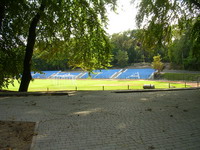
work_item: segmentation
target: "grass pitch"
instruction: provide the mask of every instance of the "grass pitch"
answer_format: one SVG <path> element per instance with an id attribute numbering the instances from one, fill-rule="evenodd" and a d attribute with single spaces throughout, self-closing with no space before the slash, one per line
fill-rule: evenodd
<path id="1" fill-rule="evenodd" d="M 138 89 L 143 89 L 143 85 L 146 84 L 154 84 L 156 89 L 169 88 L 169 82 L 160 81 L 140 80 L 117 80 L 107 79 L 103 80 L 91 79 L 80 79 L 76 80 L 58 79 L 34 79 L 34 81 L 31 81 L 29 87 L 29 91 L 52 91 L 71 90 L 119 90 Z M 185 85 L 185 83 L 171 83 L 170 81 L 170 86 L 174 88 L 179 88 L 192 87 L 189 85 Z M 14 87 L 11 85 L 9 85 L 8 90 L 17 91 L 19 87 L 19 84 L 16 80 L 14 83 Z"/>

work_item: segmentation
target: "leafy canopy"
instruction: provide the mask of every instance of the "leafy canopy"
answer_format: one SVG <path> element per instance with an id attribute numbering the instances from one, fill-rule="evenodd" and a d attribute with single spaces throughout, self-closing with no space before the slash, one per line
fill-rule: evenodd
<path id="1" fill-rule="evenodd" d="M 39 13 L 41 16 L 36 28 L 36 38 L 34 50 L 34 53 L 40 54 L 40 56 L 49 59 L 56 57 L 60 59 L 67 56 L 68 62 L 71 66 L 83 68 L 85 70 L 91 70 L 97 68 L 105 68 L 109 66 L 110 59 L 111 57 L 109 41 L 106 34 L 105 29 L 107 22 L 106 6 L 109 6 L 115 10 L 116 0 L 43 0 L 2 0 L 0 3 L 0 59 L 1 63 L 0 68 L 1 75 L 0 76 L 0 87 L 5 87 L 8 83 L 10 78 L 20 78 L 19 74 L 22 72 L 23 66 L 22 64 L 24 56 L 31 20 Z M 43 12 L 39 9 L 42 4 L 45 10 Z"/>
<path id="2" fill-rule="evenodd" d="M 138 27 L 143 28 L 145 32 L 144 33 L 143 37 L 145 42 L 142 44 L 146 44 L 146 45 L 151 48 L 155 48 L 155 46 L 163 47 L 170 43 L 172 39 L 173 36 L 172 31 L 172 26 L 175 25 L 182 31 L 191 23 L 195 24 L 195 20 L 199 17 L 200 13 L 199 8 L 200 10 L 200 4 L 198 0 L 182 0 L 178 1 L 174 0 L 141 0 L 141 1 L 138 6 L 139 10 L 136 18 Z"/>
<path id="3" fill-rule="evenodd" d="M 180 0 L 179 1 L 175 0 L 141 0 L 138 5 L 139 9 L 138 13 L 136 18 L 138 27 L 142 29 L 142 33 L 140 37 L 140 41 L 145 49 L 147 49 L 150 51 L 154 51 L 154 54 L 158 53 L 163 55 L 161 56 L 166 56 L 170 46 L 170 49 L 172 45 L 177 46 L 174 42 L 178 43 L 183 45 L 177 47 L 184 47 L 184 51 L 188 52 L 182 52 L 178 50 L 182 54 L 181 63 L 185 64 L 187 70 L 189 66 L 200 66 L 200 58 L 199 60 L 200 52 L 199 50 L 200 48 L 200 0 Z M 186 39 L 184 36 L 187 35 L 187 42 L 176 42 L 179 40 Z M 172 59 L 172 52 L 170 52 L 171 61 Z M 176 62 L 180 62 L 180 59 L 177 57 L 179 60 L 176 60 Z M 194 69 L 199 69 L 199 67 L 195 67 Z M 166 60 L 169 58 L 165 58 Z"/>
<path id="4" fill-rule="evenodd" d="M 45 10 L 46 12 L 40 23 L 39 28 L 38 39 L 36 43 L 37 53 L 41 53 L 45 58 L 52 59 L 58 57 L 61 59 L 67 59 L 70 66 L 77 67 L 90 71 L 96 68 L 105 68 L 110 66 L 109 64 L 111 57 L 110 47 L 109 40 L 105 31 L 105 28 L 107 24 L 106 5 L 111 4 L 113 9 L 117 0 L 108 0 L 104 1 L 100 0 L 77 0 L 71 1 L 63 0 L 57 3 L 52 1 L 49 6 Z M 55 4 L 52 6 L 52 2 Z"/>

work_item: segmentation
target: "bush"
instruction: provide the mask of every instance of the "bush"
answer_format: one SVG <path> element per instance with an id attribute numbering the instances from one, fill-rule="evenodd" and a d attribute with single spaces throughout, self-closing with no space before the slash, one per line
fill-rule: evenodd
<path id="1" fill-rule="evenodd" d="M 160 55 L 155 56 L 153 58 L 152 67 L 156 70 L 158 71 L 159 74 L 164 68 L 164 64 L 160 61 L 162 60 Z"/>

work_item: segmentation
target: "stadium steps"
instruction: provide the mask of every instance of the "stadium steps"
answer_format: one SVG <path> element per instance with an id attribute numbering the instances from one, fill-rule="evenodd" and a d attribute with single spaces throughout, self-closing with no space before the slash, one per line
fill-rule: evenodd
<path id="1" fill-rule="evenodd" d="M 79 79 L 83 77 L 86 73 L 87 72 L 83 72 L 79 74 L 76 78 L 77 79 Z"/>
<path id="2" fill-rule="evenodd" d="M 148 79 L 153 79 L 154 81 L 154 72 L 153 72 Z"/>
<path id="3" fill-rule="evenodd" d="M 115 78 L 117 76 L 118 72 L 116 72 L 109 78 L 111 79 Z"/>
<path id="4" fill-rule="evenodd" d="M 127 70 L 128 69 L 121 69 L 120 71 L 115 73 L 109 78 L 114 79 L 115 79 L 121 74 Z"/>

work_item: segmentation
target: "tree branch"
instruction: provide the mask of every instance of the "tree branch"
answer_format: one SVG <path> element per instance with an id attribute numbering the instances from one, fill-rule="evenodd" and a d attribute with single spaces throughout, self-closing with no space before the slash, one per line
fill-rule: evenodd
<path id="1" fill-rule="evenodd" d="M 0 29 L 1 29 L 4 16 L 5 16 L 5 3 L 4 2 L 0 2 Z"/>
<path id="2" fill-rule="evenodd" d="M 200 3 L 196 0 L 190 0 L 190 4 L 191 3 L 198 7 L 199 10 L 200 8 Z"/>

